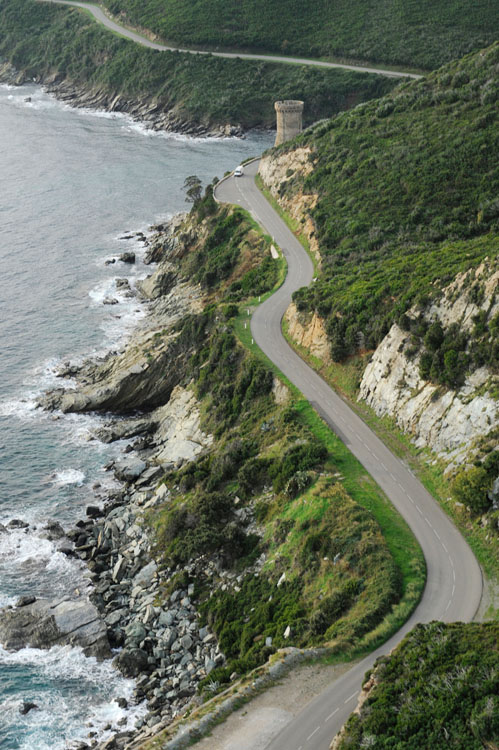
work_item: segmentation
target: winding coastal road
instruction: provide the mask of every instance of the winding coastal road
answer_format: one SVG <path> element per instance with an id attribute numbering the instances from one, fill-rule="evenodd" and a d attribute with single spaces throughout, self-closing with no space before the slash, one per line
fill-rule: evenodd
<path id="1" fill-rule="evenodd" d="M 77 2 L 73 0 L 39 0 L 41 1 L 73 6 L 84 9 L 92 14 L 96 20 L 112 31 L 121 35 L 144 46 L 161 51 L 175 51 L 192 54 L 203 55 L 212 55 L 223 58 L 238 58 L 246 60 L 255 60 L 276 63 L 296 64 L 327 68 L 340 68 L 355 71 L 383 75 L 391 77 L 420 79 L 421 75 L 413 73 L 388 70 L 375 67 L 368 67 L 357 65 L 327 62 L 323 61 L 303 58 L 259 54 L 206 51 L 169 46 L 154 42 L 134 31 L 117 23 L 104 13 L 100 6 L 85 2 Z"/>
<path id="2" fill-rule="evenodd" d="M 243 177 L 230 176 L 218 184 L 215 194 L 218 201 L 237 204 L 248 210 L 282 250 L 289 266 L 286 281 L 275 294 L 258 307 L 252 317 L 251 328 L 255 342 L 301 392 L 368 471 L 412 529 L 423 551 L 427 567 L 427 582 L 421 601 L 407 623 L 386 643 L 353 667 L 306 707 L 268 746 L 268 750 L 327 750 L 332 739 L 355 707 L 363 676 L 378 656 L 387 653 L 418 623 L 436 620 L 447 622 L 472 620 L 478 608 L 482 592 L 481 570 L 470 548 L 449 519 L 414 475 L 384 444 L 333 390 L 292 349 L 281 334 L 281 320 L 295 290 L 312 282 L 313 265 L 303 247 L 256 186 L 254 178 L 260 161 L 256 160 L 246 166 Z"/>

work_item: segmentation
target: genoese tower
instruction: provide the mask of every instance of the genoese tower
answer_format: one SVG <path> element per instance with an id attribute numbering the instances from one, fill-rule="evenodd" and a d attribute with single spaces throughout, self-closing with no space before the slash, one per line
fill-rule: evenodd
<path id="1" fill-rule="evenodd" d="M 284 100 L 282 101 L 276 101 L 274 105 L 277 116 L 277 130 L 275 144 L 276 146 L 294 137 L 302 131 L 302 114 L 304 105 L 304 101 L 294 100 Z"/>

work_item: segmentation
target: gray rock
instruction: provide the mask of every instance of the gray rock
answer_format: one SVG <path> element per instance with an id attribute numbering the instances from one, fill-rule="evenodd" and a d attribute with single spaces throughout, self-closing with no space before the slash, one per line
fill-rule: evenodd
<path id="1" fill-rule="evenodd" d="M 127 677 L 136 677 L 149 670 L 149 662 L 147 653 L 143 649 L 135 648 L 131 649 L 125 648 L 121 652 L 114 660 L 113 662 L 122 673 Z"/>
<path id="2" fill-rule="evenodd" d="M 214 661 L 208 657 L 206 657 L 205 660 L 205 669 L 207 674 L 211 674 L 210 673 L 216 666 L 216 665 L 215 661 Z"/>
<path id="3" fill-rule="evenodd" d="M 119 260 L 125 263 L 130 264 L 134 264 L 136 260 L 136 256 L 134 252 L 132 251 L 128 251 L 123 253 L 119 256 Z"/>
<path id="4" fill-rule="evenodd" d="M 126 561 L 124 557 L 120 557 L 114 566 L 112 573 L 112 577 L 114 581 L 119 582 L 123 579 L 125 573 L 126 567 Z"/>
<path id="5" fill-rule="evenodd" d="M 139 643 L 143 641 L 147 634 L 146 629 L 142 623 L 138 621 L 134 621 L 134 622 L 128 625 L 125 630 L 127 640 L 134 642 L 138 645 Z"/>
<path id="6" fill-rule="evenodd" d="M 40 599 L 17 609 L 5 609 L 0 611 L 0 641 L 7 650 L 18 650 L 27 646 L 48 649 L 55 645 L 69 645 L 82 647 L 85 654 L 99 659 L 108 658 L 111 654 L 105 625 L 96 608 L 91 602 L 84 600 L 64 600 L 52 601 Z"/>
<path id="7" fill-rule="evenodd" d="M 157 568 L 156 562 L 153 560 L 146 565 L 134 576 L 133 581 L 134 586 L 140 586 L 146 589 L 151 583 L 156 574 Z"/>
<path id="8" fill-rule="evenodd" d="M 65 532 L 63 528 L 60 523 L 53 521 L 46 524 L 43 528 L 41 536 L 51 541 L 55 541 L 65 537 Z"/>
<path id="9" fill-rule="evenodd" d="M 175 618 L 171 610 L 166 611 L 162 611 L 159 615 L 158 622 L 159 627 L 167 627 L 173 624 Z"/>
<path id="10" fill-rule="evenodd" d="M 114 467 L 115 473 L 117 478 L 123 481 L 132 481 L 140 476 L 144 472 L 147 467 L 146 463 L 136 456 L 130 455 L 129 456 L 125 456 L 116 461 Z"/>
<path id="11" fill-rule="evenodd" d="M 117 624 L 126 619 L 129 614 L 128 608 L 121 608 L 111 612 L 110 614 L 105 617 L 105 622 L 110 626 L 118 625 Z"/>
<path id="12" fill-rule="evenodd" d="M 12 519 L 7 525 L 7 529 L 24 529 L 29 527 L 29 523 L 23 521 L 19 519 Z"/>

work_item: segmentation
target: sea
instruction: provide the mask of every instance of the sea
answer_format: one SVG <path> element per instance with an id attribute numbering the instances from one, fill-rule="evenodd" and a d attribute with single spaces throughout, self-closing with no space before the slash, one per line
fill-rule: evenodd
<path id="1" fill-rule="evenodd" d="M 131 330 L 148 311 L 137 299 L 123 296 L 116 288 L 116 279 L 127 277 L 132 285 L 152 271 L 142 263 L 144 246 L 135 235 L 187 208 L 183 186 L 186 176 L 197 175 L 205 185 L 272 144 L 272 133 L 253 133 L 244 138 L 195 138 L 151 131 L 126 116 L 75 109 L 61 103 L 34 84 L 21 87 L 0 85 L 0 524 L 6 527 L 14 518 L 30 526 L 0 532 L 0 606 L 14 605 L 20 596 L 63 597 L 89 586 L 85 566 L 57 551 L 57 543 L 45 539 L 44 525 L 55 520 L 68 530 L 113 482 L 103 467 L 125 447 L 123 443 L 104 445 L 92 436 L 104 416 L 50 414 L 37 408 L 37 397 L 46 390 L 62 384 L 56 372 L 67 361 L 76 362 L 122 348 Z M 76 742 L 107 738 L 113 727 L 130 728 L 145 711 L 143 704 L 120 709 L 117 698 L 132 698 L 134 682 L 123 678 L 108 661 L 99 663 L 75 648 L 61 646 L 46 650 L 27 648 L 11 653 L 0 646 L 0 749 L 61 750 Z M 137 264 L 128 266 L 117 259 L 126 249 L 137 252 Z M 24 700 L 38 706 L 23 716 L 19 710 Z M 108 297 L 115 297 L 119 304 L 103 305 Z"/>

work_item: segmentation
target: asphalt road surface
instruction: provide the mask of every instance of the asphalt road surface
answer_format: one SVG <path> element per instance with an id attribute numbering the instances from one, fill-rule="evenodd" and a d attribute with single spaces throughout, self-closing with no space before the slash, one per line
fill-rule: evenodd
<path id="1" fill-rule="evenodd" d="M 332 739 L 355 707 L 364 674 L 379 655 L 388 653 L 416 623 L 435 621 L 472 621 L 479 605 L 482 591 L 481 570 L 470 548 L 449 519 L 414 475 L 381 441 L 333 390 L 291 349 L 281 333 L 281 320 L 295 290 L 312 282 L 314 265 L 299 242 L 258 189 L 254 181 L 259 161 L 246 165 L 243 177 L 230 177 L 218 184 L 215 194 L 218 201 L 237 204 L 247 209 L 282 250 L 288 263 L 288 274 L 285 282 L 278 291 L 256 309 L 251 321 L 251 330 L 256 343 L 302 393 L 369 472 L 410 526 L 423 551 L 427 567 L 427 582 L 421 602 L 409 620 L 390 640 L 351 669 L 317 698 L 271 742 L 267 750 L 327 750 Z"/>
<path id="2" fill-rule="evenodd" d="M 117 23 L 109 18 L 99 6 L 84 2 L 76 2 L 72 0 L 42 0 L 44 1 L 73 6 L 85 9 L 93 15 L 95 19 L 111 30 L 144 46 L 161 51 L 177 51 L 187 53 L 204 55 L 209 54 L 224 58 L 237 58 L 249 60 L 260 60 L 270 62 L 277 62 L 329 68 L 339 68 L 394 77 L 420 79 L 421 75 L 372 67 L 327 62 L 318 60 L 272 55 L 220 52 L 195 50 L 164 45 L 153 41 Z"/>

